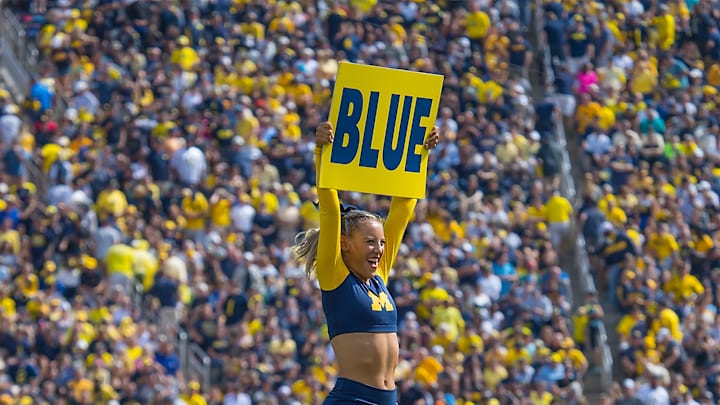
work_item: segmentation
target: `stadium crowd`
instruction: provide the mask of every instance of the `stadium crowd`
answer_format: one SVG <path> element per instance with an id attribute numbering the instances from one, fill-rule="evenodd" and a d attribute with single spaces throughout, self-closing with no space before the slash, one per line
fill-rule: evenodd
<path id="1" fill-rule="evenodd" d="M 719 208 L 720 166 L 718 119 L 720 75 L 720 10 L 716 2 L 701 0 L 602 2 L 557 2 L 552 0 L 545 2 L 545 34 L 555 63 L 557 102 L 564 115 L 566 125 L 577 137 L 585 170 L 583 206 L 578 212 L 594 263 L 593 270 L 614 308 L 622 316 L 616 328 L 620 344 L 615 349 L 622 377 L 605 399 L 616 403 L 663 404 L 714 404 L 720 402 L 720 319 L 718 315 L 720 270 Z"/>
<path id="2" fill-rule="evenodd" d="M 576 314 L 572 312 L 570 279 L 559 263 L 558 252 L 574 210 L 558 192 L 560 159 L 553 145 L 554 105 L 532 98 L 527 76 L 534 55 L 525 34 L 531 14 L 527 0 L 445 1 L 214 1 L 50 0 L 10 3 L 38 46 L 43 60 L 25 104 L 19 106 L 7 91 L 0 92 L 0 138 L 3 168 L 0 197 L 0 404 L 318 404 L 333 384 L 335 372 L 317 288 L 289 258 L 296 231 L 317 225 L 313 155 L 315 126 L 326 118 L 338 60 L 445 74 L 445 82 L 437 124 L 445 139 L 429 158 L 428 197 L 419 203 L 389 283 L 399 312 L 400 362 L 397 372 L 400 404 L 584 404 L 583 377 L 596 367 L 593 326 L 604 314 L 593 294 Z M 179 327 L 212 358 L 211 386 L 203 386 L 198 375 L 184 375 L 176 345 Z M 343 192 L 343 202 L 385 213 L 389 199 Z M 141 285 L 142 304 L 138 300 L 136 285 Z"/>

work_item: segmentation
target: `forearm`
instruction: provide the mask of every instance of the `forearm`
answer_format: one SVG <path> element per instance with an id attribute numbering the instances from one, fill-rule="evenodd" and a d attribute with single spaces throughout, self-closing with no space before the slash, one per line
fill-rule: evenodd
<path id="1" fill-rule="evenodd" d="M 330 290 L 336 288 L 342 275 L 336 272 L 338 264 L 341 260 L 340 246 L 341 232 L 341 219 L 340 204 L 337 191 L 334 189 L 320 187 L 319 182 L 321 165 L 322 151 L 322 147 L 316 147 L 315 153 L 316 167 L 317 191 L 318 196 L 320 231 L 318 243 L 318 253 L 316 265 L 316 272 L 318 280 L 322 289 Z"/>
<path id="2" fill-rule="evenodd" d="M 320 188 L 320 176 L 322 156 L 322 146 L 316 146 L 315 150 L 316 184 L 321 219 L 323 217 L 330 218 L 336 221 L 338 220 L 340 216 L 339 199 L 336 190 L 327 188 Z"/>
<path id="3" fill-rule="evenodd" d="M 388 215 L 388 220 L 394 217 L 405 218 L 405 223 L 406 225 L 412 215 L 416 205 L 417 205 L 417 199 L 413 198 L 401 197 L 392 197 L 390 207 Z"/>
<path id="4" fill-rule="evenodd" d="M 395 258 L 403 239 L 406 229 L 418 200 L 413 198 L 397 197 L 392 197 L 391 204 L 387 219 L 385 223 L 386 249 L 383 259 L 384 263 L 383 270 L 388 271 L 394 265 Z"/>
<path id="5" fill-rule="evenodd" d="M 320 179 L 320 175 L 322 156 L 322 146 L 318 145 L 316 145 L 315 150 L 315 162 L 316 174 L 316 185 L 319 189 Z"/>

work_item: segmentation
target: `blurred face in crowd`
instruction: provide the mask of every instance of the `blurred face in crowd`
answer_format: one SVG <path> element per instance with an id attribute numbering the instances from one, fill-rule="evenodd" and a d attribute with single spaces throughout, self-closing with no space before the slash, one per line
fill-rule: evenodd
<path id="1" fill-rule="evenodd" d="M 357 223 L 347 236 L 343 235 L 341 239 L 341 246 L 343 259 L 347 267 L 357 275 L 364 279 L 369 279 L 377 270 L 379 261 L 383 254 L 385 249 L 385 238 L 383 226 L 378 220 L 366 220 Z"/>

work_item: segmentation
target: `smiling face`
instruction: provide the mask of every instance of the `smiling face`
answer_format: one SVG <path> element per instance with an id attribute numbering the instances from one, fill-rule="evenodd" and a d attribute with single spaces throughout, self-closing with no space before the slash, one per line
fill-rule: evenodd
<path id="1" fill-rule="evenodd" d="M 341 245 L 343 260 L 349 269 L 364 280 L 371 278 L 378 269 L 379 261 L 384 252 L 385 246 L 385 239 L 383 225 L 379 220 L 369 219 L 364 221 L 357 223 L 356 227 L 346 236 L 342 235 Z"/>

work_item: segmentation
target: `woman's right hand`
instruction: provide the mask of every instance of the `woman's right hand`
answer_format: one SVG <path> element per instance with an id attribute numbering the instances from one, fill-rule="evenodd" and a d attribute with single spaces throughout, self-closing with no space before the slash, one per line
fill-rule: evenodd
<path id="1" fill-rule="evenodd" d="M 332 144 L 334 139 L 334 135 L 332 125 L 330 122 L 322 122 L 316 129 L 316 145 L 321 147 L 328 144 Z"/>

